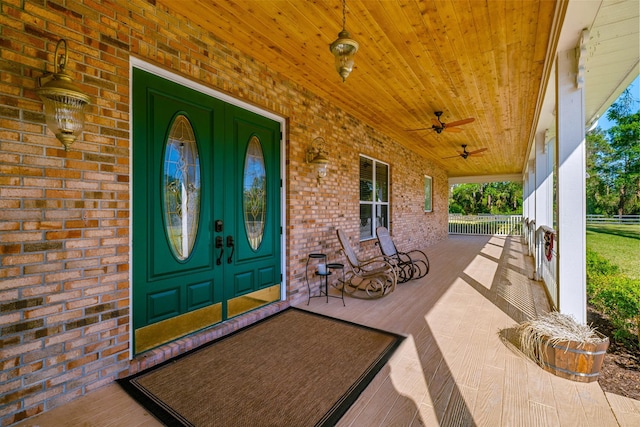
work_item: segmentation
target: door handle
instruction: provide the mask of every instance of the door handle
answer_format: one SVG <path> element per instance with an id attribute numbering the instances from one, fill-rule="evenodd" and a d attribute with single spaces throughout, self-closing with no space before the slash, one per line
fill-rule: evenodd
<path id="1" fill-rule="evenodd" d="M 231 235 L 227 236 L 226 245 L 227 247 L 231 247 L 231 253 L 228 258 L 227 261 L 228 265 L 232 263 L 232 259 L 234 252 L 235 249 L 233 236 L 229 236 Z"/>
<path id="2" fill-rule="evenodd" d="M 223 238 L 221 236 L 217 236 L 215 240 L 215 247 L 216 249 L 220 249 L 220 253 L 216 261 L 216 265 L 221 265 L 224 252 Z"/>

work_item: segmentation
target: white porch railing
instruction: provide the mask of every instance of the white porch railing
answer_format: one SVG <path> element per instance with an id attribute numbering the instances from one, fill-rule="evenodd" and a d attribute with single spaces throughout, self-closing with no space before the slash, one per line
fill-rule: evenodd
<path id="1" fill-rule="evenodd" d="M 523 240 L 527 246 L 529 255 L 534 258 L 535 275 L 535 279 L 543 282 L 551 302 L 554 309 L 558 309 L 558 291 L 557 264 L 557 245 L 558 243 L 556 231 L 548 226 L 542 225 L 536 228 L 535 220 L 530 220 L 525 218 L 523 221 Z"/>
<path id="2" fill-rule="evenodd" d="M 535 266 L 535 279 L 543 281 L 549 297 L 551 301 L 553 308 L 558 309 L 558 292 L 559 294 L 557 275 L 557 234 L 555 230 L 546 226 L 540 226 L 535 232 L 535 252 L 533 253 Z"/>
<path id="3" fill-rule="evenodd" d="M 521 215 L 469 215 L 449 214 L 449 234 L 487 235 L 521 235 L 528 250 L 528 254 L 534 258 L 535 274 L 535 279 L 543 282 L 554 309 L 558 309 L 557 251 L 557 233 L 552 229 L 544 225 L 536 227 L 535 220 L 524 219 Z"/>
<path id="4" fill-rule="evenodd" d="M 493 235 L 522 235 L 522 215 L 469 215 L 449 214 L 449 234 L 456 234 Z"/>
<path id="5" fill-rule="evenodd" d="M 535 220 L 530 220 L 525 218 L 523 221 L 523 237 L 528 249 L 528 254 L 531 256 L 535 256 L 536 239 L 535 232 L 536 229 L 535 224 Z"/>

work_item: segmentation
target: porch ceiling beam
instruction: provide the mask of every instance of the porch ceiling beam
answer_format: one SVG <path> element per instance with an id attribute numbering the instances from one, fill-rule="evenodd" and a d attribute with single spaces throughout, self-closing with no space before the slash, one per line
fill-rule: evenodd
<path id="1" fill-rule="evenodd" d="M 503 182 L 522 182 L 522 175 L 518 174 L 504 174 L 502 175 L 495 175 L 473 176 L 449 177 L 448 181 L 449 187 L 456 184 L 473 183 L 480 183 Z"/>

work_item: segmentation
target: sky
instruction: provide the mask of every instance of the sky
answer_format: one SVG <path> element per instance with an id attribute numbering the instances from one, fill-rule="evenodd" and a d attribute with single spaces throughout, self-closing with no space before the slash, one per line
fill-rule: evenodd
<path id="1" fill-rule="evenodd" d="M 629 85 L 628 89 L 630 89 L 634 99 L 636 100 L 636 104 L 640 104 L 640 75 Z M 607 130 L 615 124 L 614 122 L 611 122 L 606 118 L 608 109 L 600 118 L 598 121 L 598 126 L 603 130 Z"/>

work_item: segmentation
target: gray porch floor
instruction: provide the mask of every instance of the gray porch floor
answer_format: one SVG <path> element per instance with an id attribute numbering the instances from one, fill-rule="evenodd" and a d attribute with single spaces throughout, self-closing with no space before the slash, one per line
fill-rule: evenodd
<path id="1" fill-rule="evenodd" d="M 640 402 L 603 392 L 598 383 L 578 383 L 556 377 L 508 349 L 498 337 L 498 331 L 547 309 L 544 292 L 539 283 L 531 280 L 532 263 L 518 237 L 451 236 L 447 240 L 427 248 L 432 270 L 424 279 L 399 285 L 394 293 L 380 300 L 359 300 L 346 297 L 346 307 L 338 300 L 312 299 L 309 305 L 299 304 L 300 308 L 399 333 L 407 337 L 388 363 L 339 422 L 340 426 L 640 426 Z M 125 394 L 116 384 L 112 384 L 18 425 L 23 426 L 159 426 L 158 422 Z"/>

